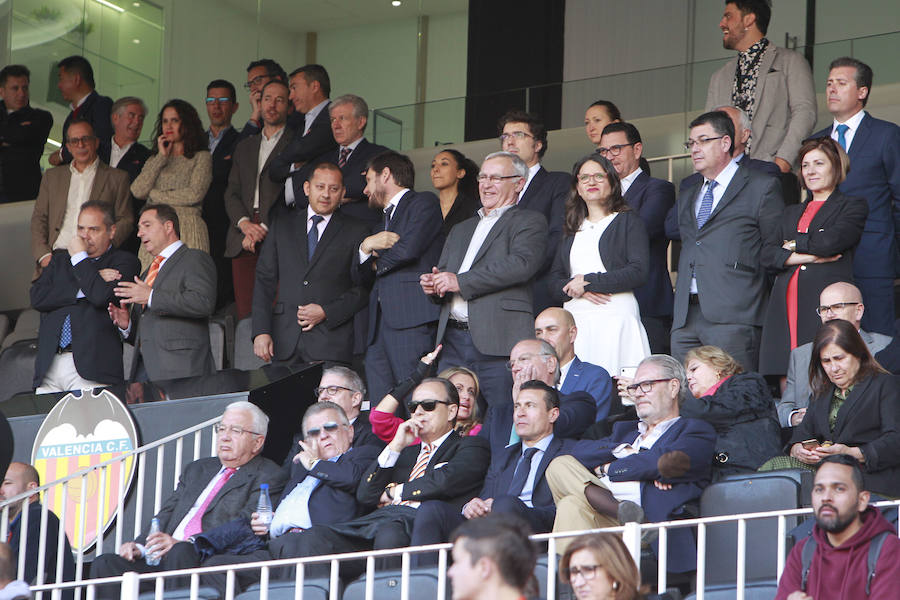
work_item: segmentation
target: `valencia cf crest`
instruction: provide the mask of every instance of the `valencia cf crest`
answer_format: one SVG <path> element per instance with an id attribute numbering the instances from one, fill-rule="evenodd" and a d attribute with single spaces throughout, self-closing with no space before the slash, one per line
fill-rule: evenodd
<path id="1" fill-rule="evenodd" d="M 133 417 L 119 398 L 107 389 L 95 391 L 72 392 L 64 396 L 45 418 L 35 438 L 31 461 L 40 475 L 42 484 L 55 481 L 94 465 L 98 465 L 138 448 L 137 430 Z M 74 478 L 64 486 L 58 486 L 46 492 L 43 502 L 62 519 L 65 514 L 65 529 L 73 550 L 81 549 L 87 552 L 112 523 L 127 495 L 135 472 L 135 458 L 131 457 L 104 468 L 92 471 L 83 478 Z"/>

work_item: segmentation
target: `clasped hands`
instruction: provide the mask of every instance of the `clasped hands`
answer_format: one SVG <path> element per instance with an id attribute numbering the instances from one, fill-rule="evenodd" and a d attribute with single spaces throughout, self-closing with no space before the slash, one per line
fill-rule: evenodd
<path id="1" fill-rule="evenodd" d="M 435 296 L 443 298 L 447 293 L 456 293 L 460 292 L 459 282 L 456 274 L 451 272 L 445 272 L 439 271 L 437 267 L 433 267 L 431 273 L 425 273 L 420 276 L 420 285 L 423 291 L 426 295 Z"/>
<path id="2" fill-rule="evenodd" d="M 595 304 L 600 305 L 608 303 L 611 298 L 611 294 L 596 292 L 586 291 L 586 287 L 590 284 L 585 278 L 583 274 L 576 274 L 563 288 L 563 292 L 572 298 L 583 298 Z"/>

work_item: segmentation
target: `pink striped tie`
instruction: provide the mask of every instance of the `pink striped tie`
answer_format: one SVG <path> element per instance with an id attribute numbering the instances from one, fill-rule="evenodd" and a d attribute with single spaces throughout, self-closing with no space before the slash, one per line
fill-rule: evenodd
<path id="1" fill-rule="evenodd" d="M 225 469 L 219 480 L 212 489 L 186 526 L 184 535 L 188 538 L 202 532 L 202 518 L 212 500 L 238 469 L 232 468 L 225 468 Z"/>

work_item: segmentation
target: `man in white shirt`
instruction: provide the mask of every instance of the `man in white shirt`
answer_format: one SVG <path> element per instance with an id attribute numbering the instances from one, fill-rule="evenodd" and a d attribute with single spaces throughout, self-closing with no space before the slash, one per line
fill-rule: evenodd
<path id="1" fill-rule="evenodd" d="M 124 97 L 117 100 L 113 105 L 111 115 L 113 130 L 109 151 L 105 155 L 101 155 L 101 159 L 113 168 L 119 168 L 129 173 L 129 179 L 133 182 L 141 170 L 150 153 L 149 149 L 137 142 L 140 136 L 147 111 L 145 104 L 139 97 Z"/>

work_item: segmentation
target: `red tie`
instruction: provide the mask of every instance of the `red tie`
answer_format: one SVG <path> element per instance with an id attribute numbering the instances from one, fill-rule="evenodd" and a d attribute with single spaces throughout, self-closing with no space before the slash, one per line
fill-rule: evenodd
<path id="1" fill-rule="evenodd" d="M 237 470 L 234 468 L 225 468 L 224 473 L 220 476 L 219 480 L 212 489 L 186 526 L 184 536 L 188 538 L 202 532 L 202 518 L 213 498 L 214 498 Z"/>

